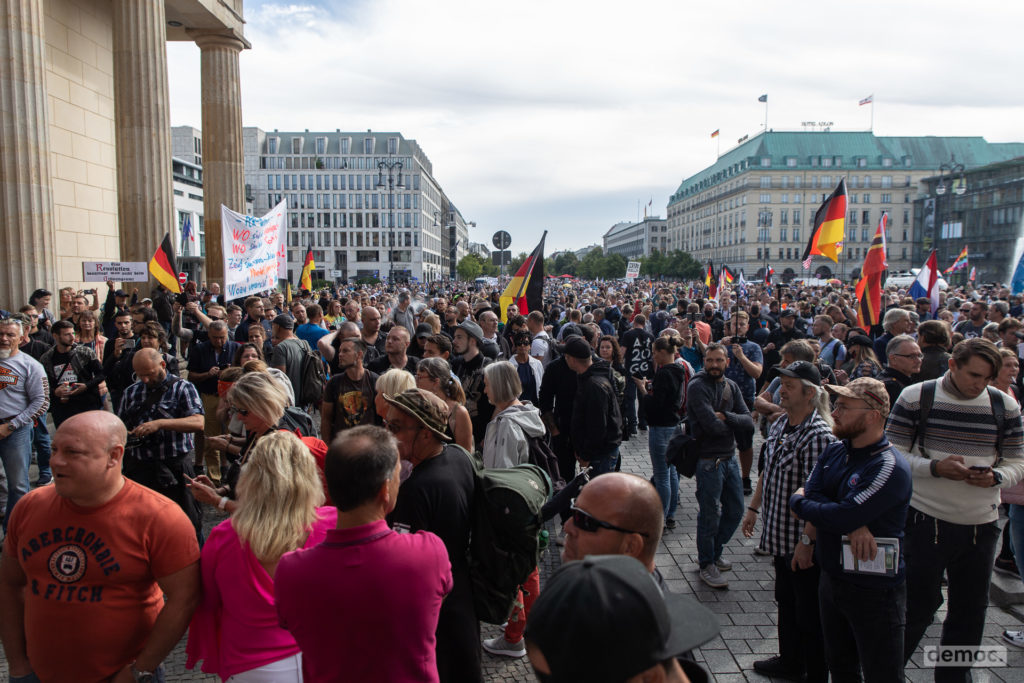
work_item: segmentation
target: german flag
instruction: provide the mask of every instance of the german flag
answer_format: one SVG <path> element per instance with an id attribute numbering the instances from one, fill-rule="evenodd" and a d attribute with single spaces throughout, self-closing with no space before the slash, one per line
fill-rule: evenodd
<path id="1" fill-rule="evenodd" d="M 735 276 L 729 268 L 724 264 L 721 272 L 723 277 L 726 284 L 731 284 L 735 281 Z"/>
<path id="2" fill-rule="evenodd" d="M 713 262 L 709 260 L 704 281 L 706 289 L 707 298 L 713 298 L 716 296 L 717 292 L 718 279 L 714 271 Z"/>
<path id="3" fill-rule="evenodd" d="M 170 292 L 181 293 L 182 289 L 178 279 L 178 272 L 169 232 L 166 233 L 160 245 L 149 262 L 148 269 L 155 279 Z"/>
<path id="4" fill-rule="evenodd" d="M 516 304 L 522 316 L 533 310 L 542 310 L 543 306 L 544 260 L 543 252 L 547 231 L 545 231 L 538 245 L 515 273 L 499 300 L 501 309 L 502 322 L 507 322 L 507 309 L 512 303 Z"/>
<path id="5" fill-rule="evenodd" d="M 861 270 L 861 276 L 856 286 L 857 308 L 857 327 L 869 333 L 872 326 L 878 325 L 880 321 L 881 301 L 881 279 L 883 272 L 887 269 L 885 245 L 885 231 L 887 223 L 887 213 L 883 213 Z"/>
<path id="6" fill-rule="evenodd" d="M 772 277 L 775 273 L 775 270 L 771 266 L 766 264 L 766 268 L 765 275 L 764 284 L 770 286 L 772 283 Z"/>
<path id="7" fill-rule="evenodd" d="M 802 261 L 805 269 L 809 268 L 813 255 L 821 255 L 837 263 L 843 246 L 847 205 L 847 192 L 845 178 L 841 178 L 836 190 L 828 197 L 815 214 L 814 225 Z"/>
<path id="8" fill-rule="evenodd" d="M 315 267 L 315 263 L 313 257 L 312 247 L 309 245 L 300 277 L 300 288 L 312 292 L 312 282 L 311 277 L 312 271 Z"/>

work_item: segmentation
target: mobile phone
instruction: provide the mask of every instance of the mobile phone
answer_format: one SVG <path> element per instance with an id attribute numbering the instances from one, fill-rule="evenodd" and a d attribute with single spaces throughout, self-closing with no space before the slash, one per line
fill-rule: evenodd
<path id="1" fill-rule="evenodd" d="M 130 350 L 135 348 L 136 342 L 134 339 L 127 339 L 122 346 L 122 350 Z"/>
<path id="2" fill-rule="evenodd" d="M 973 471 L 980 472 L 987 472 L 991 470 L 991 466 L 972 466 L 968 468 Z"/>
<path id="3" fill-rule="evenodd" d="M 745 336 L 735 336 L 732 341 L 737 344 L 745 344 L 748 340 L 749 339 Z"/>
<path id="4" fill-rule="evenodd" d="M 690 312 L 689 314 L 688 312 L 689 321 L 690 319 L 691 323 L 696 321 L 697 319 L 697 313 L 695 312 Z"/>

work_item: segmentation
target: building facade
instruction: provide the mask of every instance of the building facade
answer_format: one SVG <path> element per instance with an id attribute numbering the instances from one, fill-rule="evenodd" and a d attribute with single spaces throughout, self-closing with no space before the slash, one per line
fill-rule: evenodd
<path id="1" fill-rule="evenodd" d="M 243 34 L 242 0 L 18 0 L 0 14 L 0 102 L 0 206 L 6 250 L 12 257 L 0 274 L 0 305 L 17 310 L 35 288 L 83 287 L 82 261 L 147 261 L 175 222 L 165 41 L 195 41 L 202 53 L 201 73 L 203 97 L 205 166 L 218 180 L 215 188 L 206 187 L 207 215 L 210 203 L 242 206 L 241 109 L 238 55 L 248 45 Z"/>
<path id="2" fill-rule="evenodd" d="M 917 237 L 914 253 L 915 264 L 919 266 L 925 261 L 932 248 L 936 249 L 939 268 L 943 270 L 950 267 L 964 247 L 968 247 L 969 267 L 947 277 L 957 284 L 966 283 L 971 267 L 976 267 L 976 283 L 1009 282 L 1020 254 L 1018 243 L 1024 240 L 1024 156 L 1014 159 L 967 170 L 962 174 L 927 177 L 922 182 L 922 194 L 914 202 L 914 233 Z M 936 190 L 940 185 L 944 188 L 940 194 Z"/>
<path id="3" fill-rule="evenodd" d="M 270 132 L 250 127 L 244 128 L 245 176 L 253 197 L 253 212 L 260 216 L 281 201 L 288 201 L 287 255 L 290 281 L 296 280 L 308 248 L 312 247 L 315 265 L 314 278 L 344 283 L 366 278 L 386 280 L 392 275 L 397 282 L 446 280 L 469 247 L 467 222 L 433 177 L 431 163 L 416 141 L 404 138 L 400 133 L 360 132 Z"/>
<path id="4" fill-rule="evenodd" d="M 767 264 L 783 279 L 806 276 L 851 278 L 858 273 L 883 212 L 888 214 L 889 270 L 904 270 L 918 264 L 913 210 L 924 178 L 936 174 L 941 164 L 954 157 L 970 169 L 1024 154 L 1023 143 L 990 143 L 979 137 L 879 137 L 870 132 L 768 132 L 755 136 L 722 155 L 715 164 L 682 181 L 668 203 L 669 250 L 684 250 L 703 263 L 710 260 L 744 270 L 748 277 L 761 277 Z M 817 256 L 808 272 L 802 269 L 801 259 L 818 207 L 837 186 L 841 177 L 846 179 L 848 195 L 847 233 L 839 265 Z"/>
<path id="5" fill-rule="evenodd" d="M 620 254 L 628 259 L 650 256 L 654 250 L 664 252 L 668 250 L 669 244 L 667 220 L 654 216 L 645 218 L 640 222 L 635 223 L 621 222 L 613 225 L 603 237 L 603 254 Z"/>

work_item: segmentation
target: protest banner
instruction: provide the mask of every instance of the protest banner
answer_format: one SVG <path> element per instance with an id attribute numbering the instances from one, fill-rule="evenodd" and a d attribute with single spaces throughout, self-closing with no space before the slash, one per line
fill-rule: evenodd
<path id="1" fill-rule="evenodd" d="M 86 261 L 82 263 L 83 269 L 83 281 L 88 282 L 102 282 L 110 280 L 121 282 L 146 282 L 149 276 L 146 262 L 98 262 Z"/>
<path id="2" fill-rule="evenodd" d="M 628 280 L 633 280 L 638 277 L 641 266 L 640 262 L 633 262 L 628 262 L 625 277 Z"/>
<path id="3" fill-rule="evenodd" d="M 235 212 L 222 205 L 222 241 L 224 257 L 225 295 L 227 299 L 242 298 L 276 288 L 278 279 L 287 279 L 285 237 L 287 214 L 286 202 L 282 201 L 263 217 L 246 216 Z"/>

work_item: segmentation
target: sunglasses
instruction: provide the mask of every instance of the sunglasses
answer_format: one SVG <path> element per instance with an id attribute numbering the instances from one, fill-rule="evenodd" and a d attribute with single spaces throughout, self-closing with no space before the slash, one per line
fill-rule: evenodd
<path id="1" fill-rule="evenodd" d="M 638 534 L 646 538 L 650 535 L 644 532 L 632 530 L 617 526 L 596 518 L 572 504 L 570 508 L 574 525 L 582 531 L 593 533 L 597 532 L 601 528 L 628 534 Z"/>
<path id="2" fill-rule="evenodd" d="M 251 414 L 249 410 L 240 409 L 236 409 L 236 413 L 241 416 L 243 417 L 247 417 Z"/>

